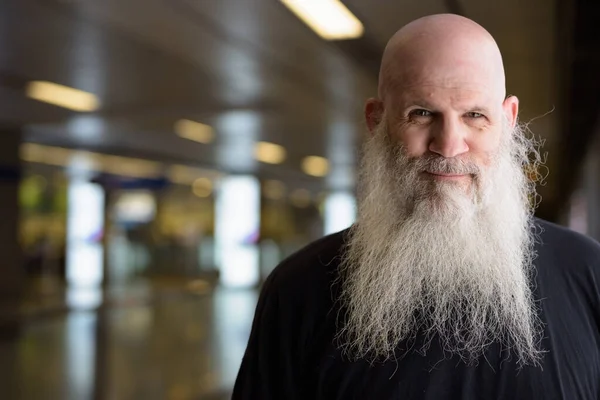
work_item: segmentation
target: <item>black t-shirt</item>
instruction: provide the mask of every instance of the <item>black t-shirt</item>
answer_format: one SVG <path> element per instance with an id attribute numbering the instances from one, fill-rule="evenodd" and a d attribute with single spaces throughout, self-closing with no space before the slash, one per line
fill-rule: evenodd
<path id="1" fill-rule="evenodd" d="M 468 366 L 455 357 L 444 357 L 440 348 L 433 343 L 426 356 L 411 351 L 399 360 L 372 365 L 365 361 L 351 362 L 342 357 L 334 342 L 337 318 L 335 281 L 340 255 L 347 231 L 332 235 L 313 243 L 281 263 L 268 278 L 261 293 L 248 345 L 234 389 L 233 400 L 342 399 L 432 399 L 533 399 L 600 400 L 600 245 L 587 237 L 547 222 L 536 220 L 536 224 L 542 231 L 538 238 L 534 292 L 544 326 L 543 348 L 546 352 L 539 367 L 518 367 L 515 361 L 507 360 L 498 345 L 491 344 L 478 364 Z"/>

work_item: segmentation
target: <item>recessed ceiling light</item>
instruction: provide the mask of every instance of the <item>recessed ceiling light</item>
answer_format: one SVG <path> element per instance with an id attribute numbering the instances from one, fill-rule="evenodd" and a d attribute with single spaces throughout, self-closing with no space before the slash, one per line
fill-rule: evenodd
<path id="1" fill-rule="evenodd" d="M 302 169 L 306 174 L 317 177 L 322 177 L 328 174 L 329 168 L 329 164 L 328 160 L 322 157 L 318 156 L 309 156 L 305 157 L 302 163 Z"/>
<path id="2" fill-rule="evenodd" d="M 200 177 L 195 180 L 192 185 L 192 190 L 194 194 L 198 197 L 204 198 L 205 197 L 209 197 L 212 192 L 212 181 L 208 178 L 204 177 Z"/>
<path id="3" fill-rule="evenodd" d="M 286 155 L 286 151 L 284 147 L 273 143 L 265 142 L 256 143 L 254 155 L 257 160 L 266 163 L 273 164 L 277 164 L 282 163 L 285 159 Z"/>

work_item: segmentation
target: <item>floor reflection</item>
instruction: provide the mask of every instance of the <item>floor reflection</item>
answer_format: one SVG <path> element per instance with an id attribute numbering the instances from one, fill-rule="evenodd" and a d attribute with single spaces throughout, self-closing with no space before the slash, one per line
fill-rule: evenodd
<path id="1" fill-rule="evenodd" d="M 97 311 L 80 310 L 28 322 L 17 341 L 0 342 L 0 379 L 10 399 L 64 399 L 68 400 L 105 399 L 226 399 L 232 387 L 246 345 L 257 297 L 257 291 L 230 291 L 219 289 L 210 294 L 197 294 L 193 292 L 172 290 L 153 294 L 145 301 L 121 301 L 115 306 Z"/>

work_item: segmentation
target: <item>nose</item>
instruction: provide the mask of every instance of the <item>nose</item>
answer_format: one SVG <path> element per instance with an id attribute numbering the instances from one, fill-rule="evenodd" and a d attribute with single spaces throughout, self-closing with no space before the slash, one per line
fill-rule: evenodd
<path id="1" fill-rule="evenodd" d="M 468 152 L 469 148 L 466 141 L 466 127 L 463 126 L 460 121 L 450 118 L 444 118 L 433 128 L 432 137 L 429 144 L 429 150 L 446 158 L 452 158 Z"/>

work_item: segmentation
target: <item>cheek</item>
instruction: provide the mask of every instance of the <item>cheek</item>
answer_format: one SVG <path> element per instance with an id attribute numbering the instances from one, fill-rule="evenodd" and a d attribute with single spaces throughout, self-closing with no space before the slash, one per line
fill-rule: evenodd
<path id="1" fill-rule="evenodd" d="M 406 152 L 409 157 L 419 157 L 427 153 L 428 149 L 428 133 L 421 131 L 417 132 L 413 129 L 401 129 L 395 136 L 400 143 L 404 146 Z"/>
<path id="2" fill-rule="evenodd" d="M 500 134 L 482 133 L 480 136 L 473 138 L 467 143 L 469 147 L 469 153 L 473 160 L 479 164 L 485 166 L 490 166 L 501 147 L 500 138 Z"/>

